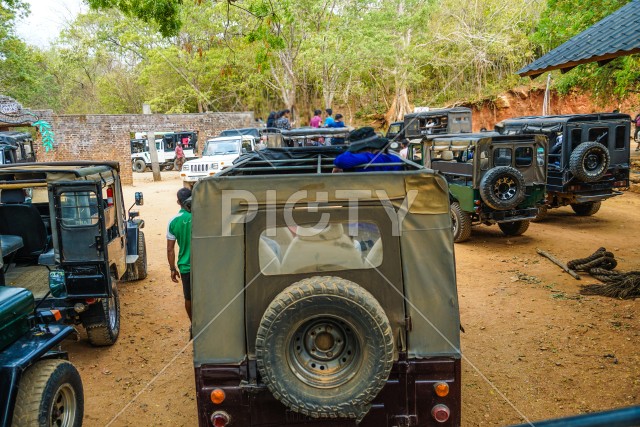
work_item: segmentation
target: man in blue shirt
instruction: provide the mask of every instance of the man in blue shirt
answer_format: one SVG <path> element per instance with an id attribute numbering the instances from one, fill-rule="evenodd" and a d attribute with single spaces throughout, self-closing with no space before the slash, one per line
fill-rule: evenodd
<path id="1" fill-rule="evenodd" d="M 335 167 L 333 172 L 354 171 L 360 172 L 383 171 L 398 171 L 403 170 L 402 162 L 401 158 L 395 155 L 387 153 L 388 139 L 378 136 L 371 127 L 365 127 L 352 131 L 349 136 L 350 145 L 347 151 L 337 156 L 333 163 Z M 376 166 L 376 164 L 387 164 L 389 163 L 399 163 L 395 165 Z"/>
<path id="2" fill-rule="evenodd" d="M 331 108 L 327 108 L 325 111 L 327 116 L 324 123 L 324 127 L 332 127 L 334 120 L 332 116 L 333 114 L 333 112 Z"/>

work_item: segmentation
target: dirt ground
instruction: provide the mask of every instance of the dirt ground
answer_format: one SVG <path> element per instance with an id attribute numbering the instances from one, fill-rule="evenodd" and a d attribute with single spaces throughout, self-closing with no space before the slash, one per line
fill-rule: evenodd
<path id="1" fill-rule="evenodd" d="M 496 226 L 475 228 L 470 241 L 456 246 L 459 297 L 462 323 L 467 332 L 462 335 L 463 363 L 463 426 L 505 425 L 547 418 L 640 404 L 640 301 L 580 296 L 580 285 L 597 282 L 586 275 L 580 283 L 537 254 L 535 248 L 542 248 L 565 260 L 586 256 L 602 245 L 615 253 L 621 270 L 640 270 L 640 194 L 629 192 L 604 203 L 600 212 L 593 217 L 577 217 L 567 208 L 552 211 L 546 223 L 532 224 L 525 236 L 504 238 Z M 90 348 L 82 332 L 80 341 L 65 344 L 71 359 L 81 372 L 85 390 L 85 426 L 145 426 L 150 425 L 197 426 L 194 380 L 187 318 L 184 311 L 181 286 L 171 282 L 165 254 L 167 221 L 176 213 L 175 192 L 182 186 L 176 172 L 163 172 L 163 182 L 152 183 L 150 173 L 135 175 L 135 185 L 125 188 L 125 198 L 131 202 L 135 191 L 144 191 L 145 203 L 140 209 L 145 224 L 149 261 L 149 277 L 144 281 L 120 284 L 122 323 L 119 341 L 112 348 Z"/>

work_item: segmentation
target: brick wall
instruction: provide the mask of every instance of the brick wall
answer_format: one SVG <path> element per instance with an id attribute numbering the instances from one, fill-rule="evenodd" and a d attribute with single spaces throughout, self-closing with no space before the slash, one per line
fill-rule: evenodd
<path id="1" fill-rule="evenodd" d="M 121 179 L 124 184 L 131 184 L 133 179 L 130 158 L 130 144 L 131 132 L 153 132 L 192 130 L 198 132 L 199 150 L 201 150 L 206 139 L 214 136 L 224 129 L 250 127 L 254 124 L 254 112 L 230 112 L 191 114 L 111 115 L 56 115 L 51 110 L 35 111 L 38 117 L 51 123 L 55 136 L 54 150 L 46 154 L 40 140 L 35 143 L 37 161 L 114 160 L 119 161 L 121 168 Z"/>

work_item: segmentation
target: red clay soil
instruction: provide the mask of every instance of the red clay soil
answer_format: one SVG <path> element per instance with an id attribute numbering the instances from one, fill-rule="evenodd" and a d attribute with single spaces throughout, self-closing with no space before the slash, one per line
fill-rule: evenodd
<path id="1" fill-rule="evenodd" d="M 544 89 L 531 89 L 523 87 L 508 92 L 491 101 L 487 100 L 475 105 L 465 105 L 473 109 L 473 130 L 478 131 L 483 127 L 490 130 L 494 127 L 495 123 L 508 118 L 520 116 L 541 115 L 544 97 Z M 594 102 L 591 94 L 576 92 L 561 96 L 551 91 L 550 114 L 582 114 L 598 112 L 611 112 L 616 109 L 633 117 L 640 112 L 640 97 L 633 96 L 623 101 L 613 98 L 607 102 L 599 104 Z"/>

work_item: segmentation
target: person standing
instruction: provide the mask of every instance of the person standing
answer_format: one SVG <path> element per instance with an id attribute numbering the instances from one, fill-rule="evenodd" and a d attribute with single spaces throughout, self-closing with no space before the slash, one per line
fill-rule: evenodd
<path id="1" fill-rule="evenodd" d="M 290 111 L 289 109 L 285 109 L 279 113 L 280 117 L 276 120 L 275 125 L 275 127 L 281 129 L 289 130 L 291 129 L 291 125 L 289 119 L 290 115 Z"/>
<path id="2" fill-rule="evenodd" d="M 167 258 L 169 265 L 171 275 L 171 279 L 175 284 L 181 278 L 185 303 L 185 309 L 191 322 L 192 315 L 191 312 L 190 260 L 192 219 L 191 210 L 191 189 L 183 188 L 177 192 L 177 202 L 180 207 L 178 214 L 171 219 L 168 225 L 167 234 Z M 175 245 L 177 241 L 179 250 L 176 263 Z"/>
<path id="3" fill-rule="evenodd" d="M 333 112 L 331 108 L 328 108 L 325 110 L 326 116 L 324 124 L 324 127 L 331 127 L 331 126 L 334 122 L 334 120 L 332 116 L 333 114 Z"/>
<path id="4" fill-rule="evenodd" d="M 182 144 L 176 144 L 175 153 L 176 162 L 176 166 L 178 171 L 182 170 L 182 167 L 185 161 L 184 149 Z"/>
<path id="5" fill-rule="evenodd" d="M 322 120 L 321 114 L 321 110 L 316 109 L 314 112 L 314 115 L 310 121 L 310 126 L 314 128 L 319 128 L 321 124 Z"/>

